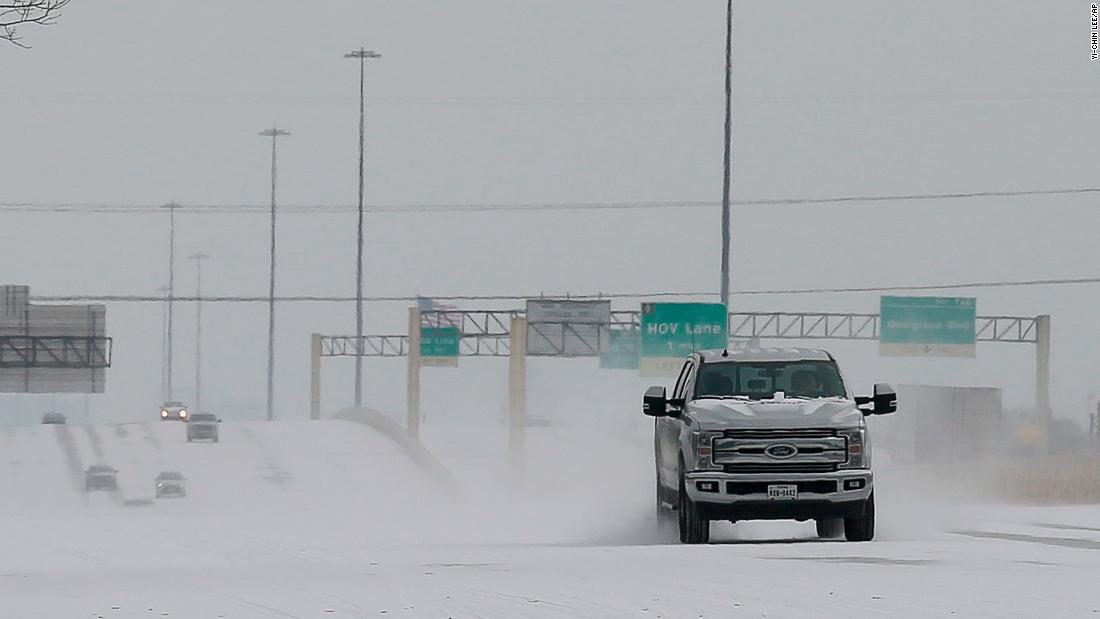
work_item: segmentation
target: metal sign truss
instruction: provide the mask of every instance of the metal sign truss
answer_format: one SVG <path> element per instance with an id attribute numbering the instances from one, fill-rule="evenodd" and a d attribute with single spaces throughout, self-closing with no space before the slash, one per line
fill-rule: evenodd
<path id="1" fill-rule="evenodd" d="M 0 336 L 0 367 L 5 368 L 31 369 L 40 368 L 63 369 L 83 369 L 106 368 L 111 367 L 112 338 L 93 336 Z"/>
<path id="2" fill-rule="evenodd" d="M 879 340 L 879 314 L 841 313 L 730 312 L 728 325 L 730 339 Z M 421 325 L 429 328 L 454 327 L 460 331 L 460 356 L 508 357 L 511 318 L 524 316 L 524 310 L 432 310 L 421 312 Z M 992 342 L 1037 344 L 1037 317 L 1001 316 L 978 316 L 975 325 L 976 339 L 980 342 Z M 399 357 L 407 355 L 408 335 L 364 335 L 363 356 L 382 357 Z M 321 355 L 327 357 L 356 356 L 355 336 L 323 336 Z M 607 330 L 640 330 L 640 311 L 613 311 Z M 570 337 L 580 337 L 580 331 L 568 329 L 568 323 L 539 323 L 557 325 L 552 334 L 553 338 L 562 338 L 564 332 L 569 331 Z M 598 339 L 588 343 L 594 355 L 601 351 Z M 539 333 L 537 324 L 528 326 L 535 334 Z M 604 330 L 602 326 L 598 330 L 602 336 Z"/>
<path id="3" fill-rule="evenodd" d="M 730 338 L 747 339 L 765 338 L 780 339 L 808 339 L 879 340 L 879 314 L 829 313 L 797 313 L 751 312 L 747 313 L 731 313 L 729 320 Z M 1036 317 L 991 316 L 976 317 L 975 331 L 977 341 L 986 342 L 1021 343 L 1035 344 L 1037 340 Z"/>

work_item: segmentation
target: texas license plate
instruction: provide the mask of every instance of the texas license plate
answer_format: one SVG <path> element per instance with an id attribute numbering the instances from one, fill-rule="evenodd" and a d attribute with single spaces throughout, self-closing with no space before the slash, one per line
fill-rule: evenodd
<path id="1" fill-rule="evenodd" d="M 798 490 L 797 485 L 789 484 L 791 485 L 768 485 L 768 499 L 797 499 L 798 495 Z"/>

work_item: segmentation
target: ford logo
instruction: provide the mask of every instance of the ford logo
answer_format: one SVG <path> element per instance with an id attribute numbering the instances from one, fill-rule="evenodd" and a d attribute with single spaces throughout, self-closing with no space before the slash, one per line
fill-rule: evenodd
<path id="1" fill-rule="evenodd" d="M 798 449 L 794 445 L 782 443 L 770 445 L 763 452 L 772 459 L 788 459 L 794 456 L 798 453 Z"/>

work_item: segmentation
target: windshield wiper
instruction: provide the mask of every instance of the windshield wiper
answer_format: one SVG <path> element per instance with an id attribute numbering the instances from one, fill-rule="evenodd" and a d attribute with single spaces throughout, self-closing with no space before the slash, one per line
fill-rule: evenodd
<path id="1" fill-rule="evenodd" d="M 695 399 L 733 399 L 741 401 L 752 401 L 748 396 L 740 395 L 711 395 L 700 395 Z"/>

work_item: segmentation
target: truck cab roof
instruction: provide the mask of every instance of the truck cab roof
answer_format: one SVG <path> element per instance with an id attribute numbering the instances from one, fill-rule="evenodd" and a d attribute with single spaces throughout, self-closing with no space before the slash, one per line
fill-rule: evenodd
<path id="1" fill-rule="evenodd" d="M 731 362 L 766 362 L 773 361 L 777 362 L 790 361 L 830 361 L 834 360 L 830 353 L 822 349 L 806 348 L 787 348 L 755 347 L 751 348 L 719 350 L 704 350 L 697 353 L 704 364 L 708 363 Z"/>

